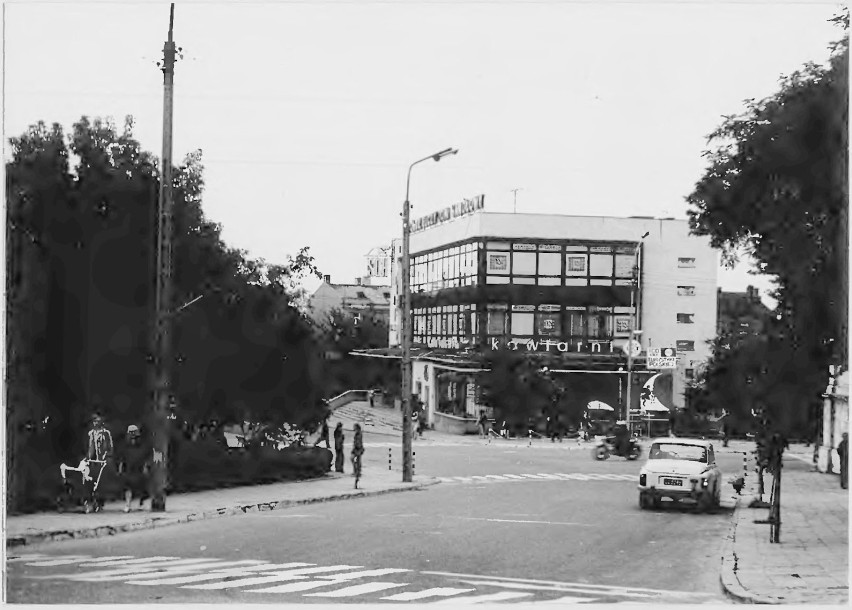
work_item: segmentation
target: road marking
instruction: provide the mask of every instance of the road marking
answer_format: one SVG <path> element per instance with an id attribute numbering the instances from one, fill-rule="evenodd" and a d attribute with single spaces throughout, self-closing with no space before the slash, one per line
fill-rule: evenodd
<path id="1" fill-rule="evenodd" d="M 332 591 L 306 594 L 306 597 L 312 596 L 321 597 L 345 597 L 359 595 L 405 586 L 407 586 L 407 583 L 377 582 L 372 582 L 363 584 L 350 586 Z"/>
<path id="2" fill-rule="evenodd" d="M 252 567 L 217 570 L 206 574 L 182 577 L 173 577 L 151 580 L 128 581 L 128 584 L 145 585 L 179 585 L 196 582 L 200 582 L 212 580 L 220 580 L 228 577 L 237 576 L 250 576 L 259 572 L 300 567 L 308 567 L 316 564 L 301 563 L 297 562 L 285 564 L 271 564 L 260 562 L 260 564 Z"/>
<path id="3" fill-rule="evenodd" d="M 637 587 L 626 587 L 611 585 L 597 585 L 585 583 L 578 583 L 509 577 L 504 577 L 437 571 L 423 571 L 421 574 L 455 577 L 484 580 L 518 583 L 539 584 L 566 587 L 578 587 L 598 590 L 599 591 L 620 591 L 663 594 L 680 594 L 704 596 L 713 596 L 713 594 L 697 592 L 663 590 Z"/>
<path id="4" fill-rule="evenodd" d="M 571 593 L 601 593 L 600 589 L 586 588 L 582 586 L 576 586 L 568 587 L 551 585 L 505 582 L 494 580 L 486 580 L 462 579 L 461 582 L 473 585 L 494 586 L 512 589 L 519 589 L 535 591 L 551 591 Z M 656 595 L 645 593 L 631 593 L 630 597 L 651 598 L 657 597 Z"/>
<path id="5" fill-rule="evenodd" d="M 43 559 L 50 557 L 56 558 L 56 556 L 51 556 L 40 553 L 36 553 L 32 554 L 17 555 L 6 558 L 7 563 L 14 562 L 22 562 Z M 67 555 L 62 557 L 68 557 Z"/>
<path id="6" fill-rule="evenodd" d="M 169 556 L 155 556 L 157 557 L 130 559 L 119 559 L 99 560 L 97 559 L 88 561 L 83 565 L 86 567 L 103 567 L 116 566 L 133 565 L 151 563 L 163 562 L 171 560 L 178 560 L 181 558 Z"/>
<path id="7" fill-rule="evenodd" d="M 428 598 L 429 597 L 447 597 L 464 593 L 475 591 L 475 589 L 439 588 L 428 589 L 421 591 L 401 593 L 381 598 L 382 600 L 397 601 L 410 601 Z"/>
<path id="8" fill-rule="evenodd" d="M 307 581 L 299 582 L 259 589 L 252 589 L 245 591 L 249 593 L 287 593 L 298 592 L 326 586 L 332 586 L 339 583 L 331 580 L 327 581 L 313 580 Z"/>
<path id="9" fill-rule="evenodd" d="M 480 603 L 501 601 L 523 597 L 527 597 L 533 595 L 532 593 L 524 593 L 502 592 L 498 593 L 476 596 L 463 596 L 432 603 L 445 605 L 450 604 L 473 604 Z"/>
<path id="10" fill-rule="evenodd" d="M 546 600 L 538 603 L 547 604 L 563 604 L 582 603 L 586 603 L 595 601 L 599 598 L 578 597 L 570 596 L 566 596 L 559 598 L 550 600 Z"/>
<path id="11" fill-rule="evenodd" d="M 70 556 L 72 557 L 56 558 L 48 560 L 43 560 L 29 563 L 26 565 L 42 567 L 68 565 L 86 562 L 94 560 L 91 556 Z M 110 559 L 124 559 L 131 558 L 134 556 L 117 556 Z"/>
<path id="12" fill-rule="evenodd" d="M 325 576 L 320 576 L 318 577 L 337 581 L 343 581 L 352 580 L 365 577 L 380 576 L 396 573 L 410 572 L 412 570 L 399 568 L 387 568 L 383 569 L 378 569 L 366 570 L 354 572 L 350 572 Z"/>
<path id="13" fill-rule="evenodd" d="M 572 522 L 540 521 L 542 520 L 522 520 L 504 519 L 490 518 L 472 517 L 452 516 L 459 519 L 483 521 L 501 523 L 513 523 L 536 524 L 559 525 L 581 526 L 588 527 L 596 527 L 595 525 Z"/>
<path id="14" fill-rule="evenodd" d="M 223 582 L 203 584 L 199 585 L 186 585 L 181 588 L 212 590 L 225 589 L 260 584 L 302 579 L 309 574 L 355 569 L 364 566 L 335 565 L 337 566 L 324 566 L 275 572 L 269 575 Z"/>
<path id="15" fill-rule="evenodd" d="M 522 475 L 510 474 L 503 475 L 508 478 L 517 480 L 519 479 L 523 479 L 524 477 L 520 476 Z"/>
<path id="16" fill-rule="evenodd" d="M 150 564 L 123 566 L 106 570 L 73 573 L 54 575 L 57 578 L 66 578 L 78 580 L 96 580 L 100 579 L 109 580 L 114 580 L 126 578 L 131 575 L 161 571 L 168 568 L 186 566 L 191 564 L 208 563 L 221 560 L 207 559 L 188 559 L 172 562 L 162 562 Z"/>
<path id="17" fill-rule="evenodd" d="M 222 570 L 252 563 L 251 561 L 234 561 L 226 562 L 219 560 L 208 560 L 204 562 L 198 562 L 193 565 L 187 565 L 159 568 L 147 568 L 142 571 L 128 568 L 123 574 L 117 574 L 110 576 L 89 577 L 88 575 L 82 575 L 72 578 L 72 580 L 83 581 L 113 581 L 128 580 L 132 581 L 152 579 L 196 573 L 205 570 Z"/>

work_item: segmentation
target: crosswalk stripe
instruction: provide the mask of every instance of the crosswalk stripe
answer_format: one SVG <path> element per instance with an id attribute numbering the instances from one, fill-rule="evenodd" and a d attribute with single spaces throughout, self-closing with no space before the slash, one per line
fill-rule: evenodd
<path id="1" fill-rule="evenodd" d="M 27 566 L 50 567 L 76 564 L 81 564 L 87 562 L 92 561 L 92 556 L 78 556 L 76 557 L 55 558 L 28 563 Z M 134 556 L 125 556 L 125 558 L 131 558 Z"/>
<path id="2" fill-rule="evenodd" d="M 376 569 L 342 573 L 324 576 L 319 576 L 318 578 L 328 579 L 338 581 L 344 581 L 353 580 L 359 578 L 379 576 L 384 576 L 389 574 L 398 573 L 409 572 L 412 570 L 399 568 L 386 568 L 382 569 Z"/>
<path id="3" fill-rule="evenodd" d="M 58 578 L 85 579 L 89 580 L 96 579 L 110 579 L 115 580 L 117 576 L 123 578 L 138 573 L 146 573 L 158 571 L 171 567 L 176 567 L 206 562 L 214 561 L 216 560 L 190 559 L 188 560 L 176 560 L 172 562 L 157 562 L 142 564 L 120 566 L 105 570 L 72 573 L 55 575 Z"/>
<path id="4" fill-rule="evenodd" d="M 398 587 L 407 586 L 407 583 L 379 582 L 371 582 L 358 585 L 355 585 L 332 591 L 306 594 L 305 597 L 345 597 L 358 595 L 380 591 Z"/>
<path id="5" fill-rule="evenodd" d="M 571 596 L 566 596 L 555 599 L 547 600 L 538 603 L 549 604 L 563 604 L 584 603 L 594 602 L 599 598 L 576 597 Z"/>
<path id="6" fill-rule="evenodd" d="M 308 574 L 355 569 L 363 566 L 336 565 L 338 566 L 324 566 L 275 572 L 269 575 L 223 582 L 194 585 L 186 585 L 181 588 L 213 590 L 233 588 L 258 584 L 263 584 L 291 580 L 296 580 L 304 578 Z"/>
<path id="7" fill-rule="evenodd" d="M 163 562 L 173 560 L 178 560 L 181 558 L 169 556 L 155 556 L 157 557 L 122 559 L 113 559 L 101 561 L 96 559 L 87 561 L 81 565 L 85 567 L 107 567 L 145 564 Z"/>
<path id="8" fill-rule="evenodd" d="M 483 603 L 488 602 L 492 602 L 531 596 L 533 593 L 505 592 L 483 595 L 477 596 L 467 596 L 455 597 L 451 599 L 443 600 L 432 603 L 439 605 L 455 605 Z"/>
<path id="9" fill-rule="evenodd" d="M 524 479 L 524 477 L 520 475 L 514 474 L 505 474 L 504 476 L 508 478 L 517 480 L 520 479 Z"/>
<path id="10" fill-rule="evenodd" d="M 543 478 L 538 475 L 534 474 L 522 474 L 521 476 L 525 478 L 534 479 L 538 479 Z"/>
<path id="11" fill-rule="evenodd" d="M 538 476 L 542 478 L 549 479 L 554 479 L 558 478 L 557 476 L 553 474 L 543 473 L 538 473 Z"/>
<path id="12" fill-rule="evenodd" d="M 151 580 L 128 581 L 128 584 L 143 585 L 181 585 L 190 583 L 214 580 L 220 580 L 228 577 L 245 576 L 250 576 L 259 572 L 311 566 L 316 564 L 302 563 L 298 562 L 283 564 L 270 564 L 262 562 L 257 562 L 261 565 L 257 565 L 250 567 L 226 569 L 218 570 L 205 574 L 181 577 L 173 577 Z"/>
<path id="13" fill-rule="evenodd" d="M 135 568 L 127 568 L 120 574 L 115 574 L 111 576 L 103 576 L 91 577 L 87 575 L 80 575 L 71 579 L 77 581 L 114 581 L 155 579 L 172 576 L 186 575 L 203 571 L 215 570 L 238 566 L 247 563 L 242 561 L 224 562 L 217 560 L 209 560 L 202 562 L 196 562 L 192 564 L 158 568 L 153 566 L 139 570 Z"/>
<path id="14" fill-rule="evenodd" d="M 23 562 L 43 559 L 51 556 L 40 553 L 35 553 L 31 554 L 28 554 L 11 556 L 6 559 L 7 563 L 14 562 Z"/>
<path id="15" fill-rule="evenodd" d="M 432 588 L 421 591 L 401 593 L 381 598 L 381 599 L 391 601 L 410 601 L 434 597 L 447 597 L 464 593 L 475 591 L 474 589 L 440 588 Z"/>
<path id="16" fill-rule="evenodd" d="M 539 584 L 498 581 L 490 581 L 486 579 L 472 580 L 461 580 L 461 582 L 473 585 L 496 586 L 509 589 L 519 589 L 531 591 L 551 591 L 569 593 L 590 593 L 595 594 L 608 593 L 643 598 L 652 598 L 657 597 L 657 595 L 645 593 L 622 591 L 616 591 L 615 588 L 609 589 L 603 589 L 599 586 L 591 585 L 588 588 L 581 584 L 565 586 L 561 585 Z"/>
<path id="17" fill-rule="evenodd" d="M 505 476 L 501 475 L 486 475 L 485 478 L 490 479 L 503 480 L 507 480 Z"/>
<path id="18" fill-rule="evenodd" d="M 337 581 L 329 580 L 325 581 L 321 580 L 310 580 L 285 584 L 266 588 L 256 589 L 250 589 L 245 592 L 252 593 L 288 593 L 304 591 L 326 586 L 331 586 L 339 583 Z"/>

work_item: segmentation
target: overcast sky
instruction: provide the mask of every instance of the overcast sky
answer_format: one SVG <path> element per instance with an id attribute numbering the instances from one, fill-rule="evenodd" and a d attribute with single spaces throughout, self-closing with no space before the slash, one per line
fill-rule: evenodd
<path id="1" fill-rule="evenodd" d="M 226 242 L 277 264 L 307 244 L 323 272 L 348 283 L 367 269 L 363 254 L 399 235 L 408 164 L 450 146 L 461 149 L 457 156 L 418 166 L 412 176 L 411 197 L 416 217 L 483 192 L 489 211 L 513 211 L 513 189 L 517 189 L 517 212 L 628 216 L 639 215 L 686 217 L 685 197 L 703 174 L 706 137 L 726 115 L 741 111 L 744 99 L 774 93 L 779 79 L 811 60 L 821 63 L 828 58 L 827 45 L 842 33 L 827 20 L 840 9 L 836 2 L 464 2 L 360 2 L 176 3 L 174 37 L 184 54 L 175 73 L 174 160 L 202 148 L 207 183 L 203 206 L 209 218 L 222 224 Z M 168 29 L 168 3 L 5 3 L 5 140 L 39 120 L 69 126 L 81 116 L 135 116 L 137 139 L 159 157 L 161 151 L 162 74 L 156 67 Z M 750 283 L 766 286 L 740 269 L 718 276 L 723 289 L 742 290 Z"/>

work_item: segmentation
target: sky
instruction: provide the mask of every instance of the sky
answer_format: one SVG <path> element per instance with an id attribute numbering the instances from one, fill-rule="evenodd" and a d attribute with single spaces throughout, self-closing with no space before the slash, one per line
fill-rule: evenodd
<path id="1" fill-rule="evenodd" d="M 175 69 L 174 160 L 201 148 L 206 182 L 203 206 L 208 219 L 222 224 L 225 242 L 271 263 L 282 263 L 308 245 L 321 271 L 342 284 L 366 273 L 366 252 L 401 235 L 401 212 L 409 164 L 448 147 L 459 148 L 458 155 L 413 169 L 410 197 L 415 218 L 483 192 L 489 212 L 517 212 L 686 218 L 686 198 L 706 168 L 707 135 L 728 115 L 742 112 L 746 98 L 762 98 L 776 92 L 779 78 L 809 61 L 826 62 L 829 43 L 842 34 L 828 19 L 840 9 L 836 2 L 745 1 L 611 2 L 456 1 L 452 2 L 357 2 L 175 3 L 174 38 L 184 52 Z M 157 67 L 168 28 L 168 3 L 9 3 L 4 4 L 4 143 L 40 120 L 69 128 L 82 116 L 113 117 L 120 128 L 126 115 L 135 117 L 135 137 L 159 158 L 162 148 L 162 74 Z M 719 285 L 725 290 L 744 290 L 749 283 L 766 290 L 770 281 L 747 274 L 748 264 L 731 271 L 719 270 Z"/>

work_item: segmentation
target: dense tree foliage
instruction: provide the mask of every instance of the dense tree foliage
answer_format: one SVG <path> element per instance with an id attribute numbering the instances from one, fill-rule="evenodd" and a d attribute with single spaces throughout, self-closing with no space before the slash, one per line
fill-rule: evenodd
<path id="1" fill-rule="evenodd" d="M 537 420 L 543 411 L 547 413 L 554 407 L 554 399 L 561 395 L 552 378 L 542 369 L 540 364 L 523 356 L 507 352 L 495 351 L 484 359 L 482 367 L 488 369 L 481 375 L 482 401 L 494 409 L 494 417 L 499 427 L 505 420 L 507 428 L 516 433 L 525 433 L 530 416 Z"/>
<path id="2" fill-rule="evenodd" d="M 7 446 L 9 450 L 9 507 L 27 502 L 21 493 L 54 462 L 80 459 L 88 419 L 94 410 L 103 413 L 115 431 L 131 423 L 143 423 L 150 404 L 151 347 L 159 173 L 156 160 L 133 138 L 131 118 L 120 131 L 111 121 L 83 118 L 66 135 L 60 126 L 38 123 L 10 142 L 12 155 L 7 165 Z M 203 173 L 200 151 L 192 154 L 174 172 L 175 227 L 174 258 L 175 301 L 173 307 L 177 375 L 175 389 L 176 416 L 194 422 L 209 419 L 301 422 L 319 413 L 320 359 L 309 322 L 294 306 L 293 275 L 306 268 L 316 270 L 306 248 L 284 266 L 274 266 L 247 258 L 246 253 L 224 246 L 219 226 L 206 220 L 202 210 Z"/>
<path id="3" fill-rule="evenodd" d="M 691 228 L 695 234 L 710 236 L 711 243 L 729 255 L 745 245 L 757 260 L 761 271 L 777 277 L 778 312 L 765 340 L 755 340 L 730 354 L 717 351 L 708 380 L 719 392 L 732 391 L 751 381 L 751 395 L 761 399 L 756 408 L 765 414 L 766 433 L 787 435 L 805 425 L 827 384 L 829 363 L 846 363 L 846 321 L 848 297 L 847 264 L 848 145 L 848 38 L 835 45 L 827 66 L 811 64 L 781 80 L 778 92 L 762 101 L 748 100 L 745 112 L 727 118 L 709 138 L 718 147 L 706 153 L 710 166 L 688 199 Z M 848 13 L 838 20 L 848 27 Z"/>

